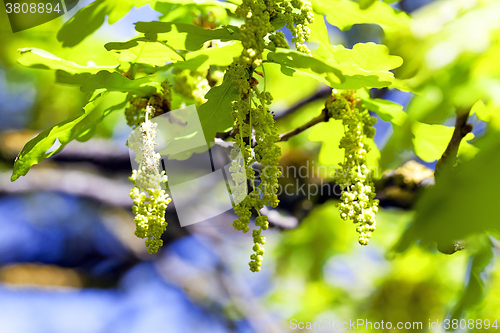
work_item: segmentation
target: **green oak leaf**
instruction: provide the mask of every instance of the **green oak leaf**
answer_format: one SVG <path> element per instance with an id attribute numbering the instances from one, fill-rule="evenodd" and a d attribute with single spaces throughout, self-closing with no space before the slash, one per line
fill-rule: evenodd
<path id="1" fill-rule="evenodd" d="M 137 96 L 142 96 L 151 95 L 161 89 L 160 83 L 151 82 L 149 77 L 145 77 L 135 80 L 131 80 L 119 73 L 115 72 L 111 73 L 105 71 L 101 71 L 94 75 L 81 86 L 80 90 L 83 92 L 91 92 L 100 89 L 105 89 L 109 91 L 116 91 L 132 93 Z"/>
<path id="2" fill-rule="evenodd" d="M 60 58 L 44 50 L 35 48 L 24 48 L 19 50 L 20 56 L 17 60 L 19 64 L 31 68 L 56 70 L 56 80 L 61 83 L 80 84 L 85 82 L 91 75 L 103 70 L 111 72 L 115 70 L 118 65 L 112 66 L 103 66 L 91 65 L 83 66 L 71 61 Z"/>
<path id="3" fill-rule="evenodd" d="M 407 114 L 403 111 L 403 107 L 396 103 L 387 100 L 381 99 L 374 99 L 370 98 L 368 92 L 365 90 L 360 90 L 359 93 L 362 105 L 362 106 L 370 111 L 374 112 L 384 121 L 389 122 L 394 125 L 399 126 L 403 125 L 407 118 Z"/>
<path id="4" fill-rule="evenodd" d="M 500 233 L 500 226 L 497 219 L 493 218 L 498 211 L 497 204 L 500 200 L 500 191 L 497 190 L 500 183 L 500 156 L 498 152 L 500 148 L 500 137 L 498 132 L 489 132 L 481 139 L 480 150 L 472 160 L 462 164 L 452 172 L 445 172 L 441 173 L 437 182 L 423 192 L 415 207 L 416 211 L 415 219 L 411 226 L 406 230 L 395 248 L 395 252 L 402 252 L 417 242 L 425 245 L 434 242 L 438 244 L 449 244 L 456 240 L 468 241 L 470 237 L 487 233 Z"/>
<path id="5" fill-rule="evenodd" d="M 342 30 L 348 30 L 355 24 L 376 24 L 380 26 L 387 35 L 400 32 L 409 29 L 411 20 L 408 14 L 394 9 L 385 2 L 375 1 L 368 7 L 364 9 L 360 3 L 348 0 L 317 0 L 312 3 L 314 11 L 321 15 L 326 14 L 326 18 L 328 22 Z"/>
<path id="6" fill-rule="evenodd" d="M 224 132 L 233 125 L 234 121 L 232 115 L 232 102 L 238 98 L 239 94 L 238 90 L 233 85 L 231 80 L 224 78 L 223 84 L 211 88 L 205 96 L 207 102 L 201 105 L 198 109 L 198 113 L 205 137 L 208 142 L 213 142 L 217 132 Z"/>
<path id="7" fill-rule="evenodd" d="M 193 23 L 193 13 L 200 13 L 204 15 L 211 12 L 217 19 L 217 21 L 222 22 L 226 21 L 229 12 L 233 14 L 237 7 L 235 4 L 214 0 L 162 0 L 160 1 L 155 1 L 150 5 L 154 10 L 163 14 L 159 19 L 160 21 L 191 24 Z"/>
<path id="8" fill-rule="evenodd" d="M 154 42 L 144 38 L 136 38 L 126 42 L 112 42 L 105 44 L 105 48 L 109 51 L 115 51 L 118 61 L 129 63 L 139 63 L 154 66 L 163 66 L 167 63 L 181 61 L 185 60 L 177 51 L 168 45 L 160 42 Z"/>
<path id="9" fill-rule="evenodd" d="M 367 43 L 359 43 L 354 45 L 353 49 L 347 49 L 339 46 L 334 52 L 333 58 L 344 75 L 349 77 L 339 89 L 358 89 L 362 87 L 370 87 L 379 88 L 389 86 L 395 77 L 389 70 L 396 68 L 402 65 L 403 61 L 401 57 L 389 55 L 389 49 L 384 45 L 369 42 Z"/>
<path id="10" fill-rule="evenodd" d="M 366 87 L 379 88 L 390 86 L 395 79 L 393 74 L 389 71 L 402 65 L 402 59 L 397 56 L 393 56 L 389 55 L 389 49 L 384 45 L 380 45 L 373 43 L 359 43 L 354 45 L 353 49 L 347 49 L 341 45 L 332 45 L 330 41 L 328 31 L 323 16 L 315 14 L 315 21 L 310 25 L 311 35 L 309 41 L 319 45 L 315 52 L 315 57 L 319 57 L 323 59 L 328 59 L 333 66 L 341 70 L 345 78 L 343 83 L 332 87 L 340 89 L 344 89 L 355 90 Z"/>
<path id="11" fill-rule="evenodd" d="M 177 50 L 182 50 L 195 51 L 201 48 L 205 42 L 212 40 L 231 41 L 240 39 L 239 28 L 234 26 L 226 26 L 215 29 L 206 29 L 195 25 L 179 23 L 153 21 L 151 22 L 139 22 L 135 23 L 136 29 L 137 31 L 145 34 L 145 37 L 153 41 L 165 41 L 172 47 Z"/>
<path id="12" fill-rule="evenodd" d="M 129 12 L 133 6 L 140 7 L 150 2 L 147 0 L 140 0 L 136 1 L 130 0 L 96 0 L 80 10 L 69 19 L 61 28 L 57 34 L 57 39 L 61 42 L 64 47 L 71 47 L 75 46 L 99 29 L 105 21 L 107 15 L 109 24 L 113 24 L 119 20 Z"/>
<path id="13" fill-rule="evenodd" d="M 500 117 L 499 113 L 497 109 L 490 105 L 486 106 L 483 102 L 482 100 L 478 100 L 472 107 L 469 115 L 476 114 L 477 118 L 485 122 L 489 122 L 493 120 L 497 122 L 498 123 L 500 123 Z"/>
<path id="14" fill-rule="evenodd" d="M 207 6 L 215 6 L 230 10 L 232 12 L 236 11 L 237 6 L 233 3 L 229 2 L 225 2 L 214 0 L 157 0 L 159 1 L 155 1 L 155 6 L 159 3 L 166 4 L 179 5 L 188 6 L 186 5 Z"/>
<path id="15" fill-rule="evenodd" d="M 74 139 L 81 141 L 89 140 L 90 134 L 95 130 L 95 126 L 101 122 L 110 112 L 119 108 L 123 107 L 125 102 L 115 106 L 105 109 L 96 108 L 104 100 L 108 93 L 105 89 L 95 90 L 88 103 L 84 106 L 82 115 L 81 113 L 56 125 L 43 131 L 25 145 L 15 160 L 11 181 L 15 181 L 21 176 L 25 176 L 29 171 L 32 166 L 53 155 L 62 150 L 64 146 Z M 56 149 L 49 151 L 57 142 L 59 145 Z"/>
<path id="16" fill-rule="evenodd" d="M 387 72 L 402 65 L 403 61 L 401 57 L 389 55 L 389 49 L 384 45 L 376 44 L 372 42 L 360 43 L 354 45 L 352 49 L 348 49 L 340 48 L 334 52 L 334 58 L 336 62 L 343 66 L 350 65 L 369 72 Z"/>
<path id="17" fill-rule="evenodd" d="M 74 62 L 60 58 L 44 50 L 35 48 L 24 48 L 19 50 L 20 56 L 17 61 L 21 65 L 32 68 L 43 69 L 61 70 L 71 74 L 86 73 L 96 73 L 102 70 L 107 70 L 112 71 L 119 65 L 113 66 L 82 66 Z"/>
<path id="18" fill-rule="evenodd" d="M 353 49 L 347 49 L 342 46 L 337 46 L 327 49 L 324 54 L 328 54 L 328 50 L 333 51 L 333 59 L 324 59 L 317 57 L 311 57 L 296 51 L 281 49 L 275 52 L 268 52 L 266 61 L 280 64 L 282 73 L 289 76 L 296 76 L 305 75 L 310 76 L 328 85 L 333 88 L 356 90 L 364 87 L 375 88 L 380 88 L 389 86 L 395 77 L 389 70 L 398 67 L 402 64 L 402 59 L 397 56 L 391 56 L 387 47 L 373 43 L 360 43 L 355 45 Z"/>
<path id="19" fill-rule="evenodd" d="M 336 166 L 344 161 L 344 150 L 339 148 L 340 140 L 344 134 L 344 127 L 341 120 L 333 120 L 315 125 L 311 130 L 308 136 L 308 139 L 313 142 L 321 142 L 322 144 L 318 159 L 319 163 L 323 165 L 331 165 Z"/>
<path id="20" fill-rule="evenodd" d="M 337 87 L 344 81 L 343 73 L 337 68 L 333 62 L 308 56 L 302 53 L 296 51 L 284 49 L 279 49 L 275 52 L 269 52 L 267 55 L 267 61 L 281 65 L 281 70 L 283 74 L 290 76 L 299 76 L 303 75 L 310 76 L 332 87 Z"/>
<path id="21" fill-rule="evenodd" d="M 241 42 L 236 41 L 227 45 L 209 48 L 187 53 L 185 57 L 186 61 L 176 63 L 175 67 L 183 69 L 188 69 L 198 71 L 198 70 L 207 69 L 210 65 L 215 66 L 222 66 L 224 67 L 230 65 L 236 57 L 240 55 L 242 51 L 242 47 Z"/>
<path id="22" fill-rule="evenodd" d="M 335 120 L 331 119 L 330 121 L 318 124 L 314 126 L 309 134 L 308 139 L 314 142 L 321 142 L 322 144 L 318 159 L 320 164 L 330 166 L 336 166 L 344 162 L 344 149 L 339 148 L 340 141 L 344 134 L 344 127 L 341 120 Z M 367 165 L 370 167 L 378 166 L 378 161 L 380 157 L 380 152 L 372 139 L 364 138 L 364 144 L 368 146 L 369 150 L 366 156 Z"/>
<path id="23" fill-rule="evenodd" d="M 412 126 L 412 132 L 414 136 L 413 141 L 412 139 L 415 154 L 421 158 L 424 162 L 432 162 L 440 159 L 446 149 L 454 131 L 454 127 L 449 127 L 447 126 L 434 124 L 432 125 L 419 122 L 414 122 Z M 461 146 L 467 141 L 474 138 L 474 134 L 468 133 L 461 142 Z M 459 149 L 459 155 L 460 153 L 460 147 Z"/>
<path id="24" fill-rule="evenodd" d="M 335 52 L 339 46 L 335 45 L 331 43 L 328 30 L 326 25 L 324 16 L 314 13 L 314 22 L 309 24 L 310 34 L 308 41 L 309 42 L 318 44 L 318 48 L 315 50 L 314 54 L 322 58 L 327 59 L 332 59 Z"/>

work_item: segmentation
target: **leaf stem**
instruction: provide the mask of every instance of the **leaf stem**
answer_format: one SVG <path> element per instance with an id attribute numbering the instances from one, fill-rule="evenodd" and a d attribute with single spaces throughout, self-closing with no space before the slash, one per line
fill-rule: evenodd
<path id="1" fill-rule="evenodd" d="M 466 110 L 457 110 L 456 113 L 457 114 L 456 118 L 454 131 L 452 135 L 451 139 L 445 151 L 441 157 L 436 164 L 435 171 L 436 175 L 441 173 L 442 171 L 451 169 L 451 168 L 456 161 L 459 147 L 462 140 L 466 135 L 472 131 L 472 124 L 467 123 L 469 117 L 470 109 Z"/>

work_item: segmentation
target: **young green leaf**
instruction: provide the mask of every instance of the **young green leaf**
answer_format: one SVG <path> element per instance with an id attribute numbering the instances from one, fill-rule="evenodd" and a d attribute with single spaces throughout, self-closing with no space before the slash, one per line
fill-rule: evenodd
<path id="1" fill-rule="evenodd" d="M 342 30 L 348 30 L 355 24 L 376 24 L 380 26 L 387 35 L 400 32 L 404 30 L 408 30 L 410 26 L 410 17 L 405 13 L 397 10 L 393 8 L 386 3 L 378 1 L 373 2 L 369 7 L 362 9 L 360 4 L 356 2 L 348 0 L 317 0 L 312 3 L 315 11 L 320 14 L 326 14 L 326 18 L 331 24 L 336 26 Z"/>
<path id="2" fill-rule="evenodd" d="M 211 88 L 205 97 L 208 100 L 198 108 L 198 112 L 205 137 L 208 142 L 213 142 L 217 132 L 223 132 L 233 125 L 232 110 L 232 102 L 238 98 L 238 92 L 231 81 L 225 78 L 221 85 Z"/>
<path id="3" fill-rule="evenodd" d="M 196 71 L 203 69 L 208 69 L 209 65 L 218 66 L 227 66 L 231 64 L 235 58 L 241 54 L 242 50 L 241 42 L 237 41 L 230 44 L 218 47 L 213 47 L 192 52 L 187 53 L 185 57 L 187 61 L 175 63 L 175 67 L 183 69 L 188 69 Z"/>
<path id="4" fill-rule="evenodd" d="M 379 99 L 374 99 L 370 98 L 368 93 L 364 90 L 360 90 L 359 93 L 361 97 L 362 106 L 371 111 L 376 113 L 382 120 L 390 123 L 397 126 L 401 126 L 406 121 L 407 115 L 403 110 L 402 106 L 396 103 L 387 100 Z"/>
<path id="5" fill-rule="evenodd" d="M 149 77 L 145 77 L 135 80 L 131 80 L 119 73 L 115 72 L 111 73 L 105 71 L 101 71 L 94 75 L 81 86 L 80 90 L 83 92 L 91 92 L 100 89 L 105 89 L 109 91 L 113 91 L 128 92 L 138 96 L 152 95 L 152 94 L 161 89 L 160 84 L 155 82 L 151 82 Z"/>
<path id="6" fill-rule="evenodd" d="M 126 42 L 112 42 L 105 44 L 105 48 L 109 51 L 115 52 L 119 62 L 126 63 L 140 63 L 155 66 L 163 66 L 167 63 L 175 62 L 184 60 L 182 56 L 174 49 L 167 44 L 160 42 L 154 42 L 144 38 L 136 38 Z"/>
<path id="7" fill-rule="evenodd" d="M 32 68 L 44 69 L 61 70 L 71 74 L 88 73 L 94 74 L 102 70 L 112 71 L 119 65 L 113 66 L 82 66 L 74 62 L 60 58 L 44 50 L 35 48 L 24 48 L 19 50 L 20 56 L 18 59 L 18 63 L 24 66 Z"/>
<path id="8" fill-rule="evenodd" d="M 114 66 L 101 66 L 93 65 L 83 66 L 71 61 L 60 58 L 44 50 L 33 48 L 24 48 L 19 50 L 20 56 L 17 61 L 20 64 L 27 67 L 39 69 L 48 69 L 56 71 L 56 77 L 58 82 L 76 84 L 83 84 L 91 75 L 103 70 L 111 72 L 115 70 L 118 65 Z"/>
<path id="9" fill-rule="evenodd" d="M 455 128 L 442 125 L 431 125 L 419 122 L 415 122 L 412 127 L 412 132 L 414 136 L 413 141 L 414 150 L 416 155 L 426 162 L 432 162 L 437 160 L 441 157 L 449 143 Z M 468 133 L 464 138 L 461 145 L 466 141 L 473 139 L 474 137 L 473 133 Z"/>
<path id="10" fill-rule="evenodd" d="M 227 26 L 215 29 L 205 29 L 199 26 L 189 24 L 153 21 L 151 22 L 139 22 L 135 23 L 136 29 L 137 31 L 145 34 L 145 37 L 153 41 L 165 41 L 172 47 L 177 50 L 183 50 L 194 51 L 200 49 L 205 42 L 212 40 L 230 41 L 232 40 L 240 40 L 239 28 L 232 26 Z"/>
<path id="11" fill-rule="evenodd" d="M 329 36 L 328 30 L 326 26 L 324 16 L 314 13 L 314 22 L 309 24 L 310 36 L 308 42 L 317 43 L 318 47 L 314 53 L 315 55 L 325 59 L 332 59 L 334 53 L 340 45 L 336 46 L 332 45 Z"/>
<path id="12" fill-rule="evenodd" d="M 140 0 L 136 1 L 130 0 L 96 0 L 85 7 L 81 9 L 62 26 L 57 35 L 57 39 L 61 42 L 64 47 L 72 47 L 78 44 L 101 27 L 104 21 L 107 15 L 109 24 L 113 24 L 124 16 L 130 11 L 132 7 L 140 7 L 148 3 L 150 0 Z"/>
<path id="13" fill-rule="evenodd" d="M 102 121 L 110 112 L 116 109 L 117 106 L 102 110 L 97 107 L 107 95 L 107 91 L 102 89 L 94 92 L 88 103 L 85 106 L 82 114 L 77 115 L 45 130 L 27 143 L 21 151 L 15 161 L 11 181 L 15 181 L 21 176 L 25 176 L 33 165 L 38 163 L 62 150 L 66 144 L 75 139 L 82 141 L 89 138 L 88 133 L 93 131 L 96 125 Z M 49 151 L 56 143 L 57 141 L 59 145 L 56 149 Z"/>
<path id="14" fill-rule="evenodd" d="M 229 79 L 225 78 L 221 85 L 211 88 L 205 96 L 207 102 L 203 104 L 198 108 L 197 119 L 192 118 L 187 122 L 187 126 L 182 130 L 182 136 L 171 141 L 166 149 L 162 150 L 162 154 L 171 156 L 169 158 L 182 160 L 190 157 L 195 152 L 203 152 L 208 148 L 207 143 L 214 142 L 216 133 L 225 131 L 233 125 L 232 110 L 231 104 L 238 96 L 238 92 Z M 197 130 L 199 126 L 197 123 L 198 119 L 203 130 L 203 134 Z M 190 146 L 190 150 L 185 148 Z"/>
<path id="15" fill-rule="evenodd" d="M 353 49 L 348 49 L 338 46 L 333 55 L 334 60 L 338 65 L 344 75 L 349 78 L 338 88 L 345 89 L 358 89 L 363 87 L 378 88 L 389 86 L 395 77 L 389 70 L 394 69 L 402 65 L 403 61 L 401 57 L 389 55 L 389 49 L 384 45 L 369 42 L 367 43 L 359 43 L 354 45 Z"/>
<path id="16" fill-rule="evenodd" d="M 281 70 L 283 74 L 290 76 L 297 76 L 304 75 L 311 76 L 324 83 L 332 87 L 338 87 L 344 80 L 343 74 L 339 69 L 335 67 L 335 63 L 327 60 L 323 60 L 305 55 L 296 51 L 283 49 L 279 49 L 279 51 L 273 52 L 269 52 L 267 56 L 267 61 L 281 65 Z"/>
<path id="17" fill-rule="evenodd" d="M 485 122 L 489 122 L 493 120 L 495 120 L 500 123 L 500 117 L 498 113 L 498 110 L 493 107 L 490 105 L 486 106 L 483 102 L 482 100 L 478 100 L 472 107 L 469 115 L 476 114 L 477 118 Z"/>

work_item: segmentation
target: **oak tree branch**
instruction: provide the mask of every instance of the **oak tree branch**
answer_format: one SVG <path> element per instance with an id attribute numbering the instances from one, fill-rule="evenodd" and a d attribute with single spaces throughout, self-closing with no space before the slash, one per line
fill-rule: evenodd
<path id="1" fill-rule="evenodd" d="M 464 110 L 456 111 L 457 115 L 455 123 L 455 127 L 450 141 L 445 151 L 440 159 L 437 163 L 435 169 L 435 173 L 438 174 L 442 171 L 451 168 L 455 162 L 457 157 L 459 147 L 462 140 L 466 135 L 472 131 L 472 124 L 467 123 L 469 115 L 469 110 L 464 111 Z"/>

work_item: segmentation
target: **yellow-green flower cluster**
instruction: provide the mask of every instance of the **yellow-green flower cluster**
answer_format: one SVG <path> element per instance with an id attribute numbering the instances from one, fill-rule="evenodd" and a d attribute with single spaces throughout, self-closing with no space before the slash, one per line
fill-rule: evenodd
<path id="1" fill-rule="evenodd" d="M 270 14 L 265 0 L 243 0 L 236 10 L 235 14 L 238 17 L 244 18 L 245 22 L 240 28 L 241 39 L 243 47 L 243 51 L 240 57 L 240 62 L 244 65 L 251 65 L 258 68 L 262 63 L 262 54 L 266 45 L 264 38 L 270 33 L 274 31 L 274 29 L 270 22 Z"/>
<path id="2" fill-rule="evenodd" d="M 207 101 L 204 96 L 210 89 L 210 85 L 207 79 L 207 74 L 206 72 L 187 70 L 183 70 L 175 74 L 174 79 L 174 91 L 179 94 L 186 98 L 194 100 L 199 106 Z"/>
<path id="3" fill-rule="evenodd" d="M 171 110 L 171 102 L 172 98 L 171 87 L 167 79 L 161 83 L 162 90 L 160 92 L 156 93 L 149 97 L 135 97 L 130 100 L 128 108 L 125 109 L 126 124 L 135 129 L 145 121 L 146 114 L 145 112 L 147 105 L 151 106 L 152 113 L 149 118 L 155 117 Z"/>
<path id="4" fill-rule="evenodd" d="M 275 29 L 272 23 L 275 20 L 279 22 L 285 22 L 286 26 L 292 33 L 292 41 L 295 45 L 298 51 L 311 55 L 307 47 L 303 44 L 307 41 L 310 35 L 310 30 L 308 25 L 314 21 L 314 15 L 311 6 L 301 0 L 243 0 L 241 4 L 236 11 L 237 16 L 245 19 L 245 23 L 240 28 L 241 38 L 244 50 L 240 58 L 241 64 L 247 64 L 257 67 L 261 65 L 262 61 L 262 54 L 266 44 L 265 39 L 266 35 L 277 47 L 289 48 L 282 32 L 278 32 L 274 33 Z"/>
<path id="5" fill-rule="evenodd" d="M 259 229 L 254 230 L 254 253 L 249 264 L 250 268 L 253 272 L 259 271 L 264 251 L 262 246 L 265 242 L 265 238 L 259 234 L 268 227 L 267 217 L 261 216 L 259 211 L 266 205 L 276 207 L 279 201 L 276 194 L 278 187 L 278 178 L 280 174 L 278 167 L 278 162 L 281 155 L 281 150 L 276 144 L 279 139 L 272 115 L 268 107 L 272 101 L 271 93 L 259 91 L 256 86 L 257 82 L 241 64 L 237 63 L 229 67 L 226 75 L 239 92 L 239 97 L 232 105 L 233 110 L 235 141 L 239 147 L 233 148 L 232 155 L 233 160 L 237 157 L 241 147 L 242 161 L 233 161 L 230 171 L 236 185 L 233 195 L 236 202 L 233 206 L 238 218 L 233 223 L 233 227 L 246 233 L 250 229 L 249 224 L 254 210 L 258 215 L 255 220 L 255 224 Z M 260 163 L 263 167 L 258 188 L 256 184 L 257 180 L 252 166 L 255 162 Z M 245 193 L 246 185 L 251 189 Z"/>
<path id="6" fill-rule="evenodd" d="M 304 44 L 310 36 L 310 30 L 308 26 L 309 24 L 314 22 L 314 15 L 310 5 L 300 0 L 293 0 L 289 2 L 285 1 L 276 1 L 278 5 L 282 8 L 281 15 L 277 15 L 286 22 L 286 27 L 292 32 L 292 42 L 295 43 L 297 50 L 306 54 L 311 55 L 311 53 L 308 48 Z"/>
<path id="7" fill-rule="evenodd" d="M 149 118 L 154 112 L 152 108 L 148 105 L 145 112 L 145 120 L 141 123 L 139 128 L 135 130 L 129 139 L 129 147 L 137 153 L 139 164 L 138 170 L 133 170 L 132 176 L 128 179 L 135 185 L 130 192 L 130 196 L 133 200 L 134 205 L 132 209 L 135 216 L 134 220 L 136 225 L 136 236 L 146 239 L 145 243 L 150 254 L 157 252 L 159 247 L 163 245 L 161 237 L 167 226 L 165 219 L 165 211 L 171 200 L 162 187 L 167 181 L 167 177 L 165 171 L 159 172 L 160 154 L 155 152 L 157 144 L 155 140 L 157 135 L 156 124 L 152 122 Z"/>
<path id="8" fill-rule="evenodd" d="M 237 16 L 246 19 L 240 30 L 243 49 L 240 58 L 227 68 L 226 76 L 239 93 L 238 98 L 232 103 L 234 124 L 233 132 L 235 140 L 241 149 L 242 161 L 233 161 L 230 169 L 236 186 L 232 192 L 236 202 L 233 206 L 238 218 L 233 223 L 234 228 L 246 232 L 250 231 L 249 223 L 253 212 L 258 213 L 254 223 L 259 228 L 254 230 L 254 253 L 251 257 L 250 269 L 255 272 L 260 270 L 265 240 L 260 231 L 268 229 L 267 217 L 260 214 L 260 210 L 265 206 L 277 206 L 279 202 L 277 196 L 279 171 L 278 166 L 281 150 L 276 144 L 280 139 L 275 126 L 274 116 L 268 108 L 272 101 L 270 92 L 260 92 L 257 87 L 258 82 L 253 76 L 254 70 L 262 64 L 262 55 L 268 39 L 278 47 L 289 47 L 282 31 L 275 32 L 274 22 L 284 22 L 293 35 L 292 41 L 296 44 L 298 50 L 310 54 L 309 50 L 303 44 L 309 36 L 308 24 L 314 20 L 311 7 L 300 0 L 242 0 L 236 11 Z M 252 166 L 256 162 L 262 165 L 259 184 Z M 233 160 L 238 156 L 239 149 L 235 147 L 232 152 Z M 245 193 L 247 187 L 251 189 Z"/>
<path id="9" fill-rule="evenodd" d="M 161 238 L 166 229 L 168 224 L 165 220 L 165 211 L 171 200 L 162 188 L 147 187 L 137 186 L 138 178 L 150 177 L 153 179 L 144 180 L 140 180 L 140 183 L 148 182 L 158 187 L 160 183 L 168 181 L 164 171 L 156 176 L 151 177 L 144 168 L 138 171 L 134 170 L 132 176 L 129 178 L 136 186 L 131 189 L 130 196 L 133 200 L 134 205 L 132 209 L 135 216 L 134 220 L 136 225 L 135 235 L 140 238 L 146 238 L 145 244 L 148 248 L 148 252 L 152 254 L 158 251 L 159 247 L 163 245 Z"/>
<path id="10" fill-rule="evenodd" d="M 343 189 L 338 206 L 341 218 L 345 220 L 350 219 L 359 226 L 355 229 L 359 234 L 359 243 L 366 246 L 376 228 L 375 215 L 378 211 L 378 201 L 375 197 L 375 188 L 372 179 L 372 173 L 366 165 L 366 155 L 369 149 L 365 143 L 365 138 L 372 138 L 375 133 L 373 127 L 377 119 L 370 116 L 369 112 L 359 106 L 359 100 L 355 96 L 353 91 L 346 91 L 342 93 L 334 93 L 333 97 L 327 104 L 328 109 L 333 118 L 342 120 L 345 129 L 344 136 L 340 142 L 339 148 L 345 149 L 344 162 L 340 164 L 342 170 L 338 174 L 336 181 Z"/>

